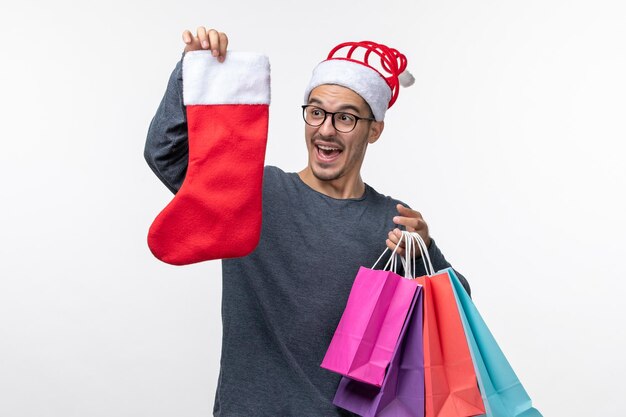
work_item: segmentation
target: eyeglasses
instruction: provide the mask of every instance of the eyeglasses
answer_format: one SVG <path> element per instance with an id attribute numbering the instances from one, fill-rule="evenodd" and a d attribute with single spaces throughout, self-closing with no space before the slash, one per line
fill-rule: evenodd
<path id="1" fill-rule="evenodd" d="M 347 112 L 328 112 L 318 107 L 311 105 L 302 105 L 304 121 L 309 125 L 315 127 L 321 126 L 325 121 L 327 116 L 331 115 L 332 126 L 339 132 L 344 133 L 349 133 L 355 128 L 359 120 L 363 120 L 376 121 L 372 118 L 363 118 Z"/>

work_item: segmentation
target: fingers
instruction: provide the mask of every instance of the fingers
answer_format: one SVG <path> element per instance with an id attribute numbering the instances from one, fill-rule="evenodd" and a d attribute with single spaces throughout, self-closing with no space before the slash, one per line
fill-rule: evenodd
<path id="1" fill-rule="evenodd" d="M 393 218 L 393 222 L 396 224 L 401 225 L 406 227 L 408 231 L 414 232 L 427 226 L 421 214 L 421 213 L 398 204 L 397 208 L 399 215 Z"/>
<path id="2" fill-rule="evenodd" d="M 219 56 L 219 37 L 218 32 L 214 29 L 210 29 L 208 32 L 208 38 L 210 47 L 212 51 L 212 55 L 215 57 Z"/>
<path id="3" fill-rule="evenodd" d="M 228 38 L 225 33 L 212 29 L 208 29 L 203 26 L 197 28 L 195 38 L 189 30 L 185 30 L 182 35 L 183 41 L 186 45 L 185 52 L 199 50 L 211 50 L 212 56 L 217 57 L 219 62 L 224 62 L 227 50 L 228 42 Z"/>
<path id="4" fill-rule="evenodd" d="M 401 204 L 397 204 L 396 208 L 401 215 L 407 215 L 411 213 L 415 213 L 416 211 L 404 206 Z"/>
<path id="5" fill-rule="evenodd" d="M 387 247 L 392 251 L 396 249 L 396 243 L 393 242 L 389 239 L 387 239 L 386 242 Z M 401 256 L 404 256 L 404 249 L 401 245 L 396 252 L 398 254 Z"/>
<path id="6" fill-rule="evenodd" d="M 186 45 L 188 45 L 192 43 L 193 39 L 193 37 L 190 31 L 189 30 L 185 30 L 182 35 L 183 41 Z"/>
<path id="7" fill-rule="evenodd" d="M 397 208 L 399 215 L 393 218 L 393 223 L 404 226 L 408 232 L 418 232 L 428 247 L 430 244 L 430 240 L 428 226 L 421 214 L 421 213 L 398 204 Z"/>
<path id="8" fill-rule="evenodd" d="M 396 228 L 388 233 L 388 237 L 386 241 L 387 246 L 390 250 L 394 251 L 402 235 L 402 232 Z M 405 245 L 403 240 L 399 246 L 397 252 L 399 255 L 404 256 L 404 249 Z"/>
<path id="9" fill-rule="evenodd" d="M 415 218 L 423 220 L 421 213 L 406 207 L 400 204 L 399 203 L 396 207 L 398 212 L 400 216 L 396 216 L 395 218 L 402 217 L 411 218 Z"/>
<path id="10" fill-rule="evenodd" d="M 196 36 L 195 38 L 189 30 L 185 30 L 183 33 L 182 38 L 183 36 L 183 41 L 186 45 L 184 51 L 186 52 L 203 49 L 202 48 L 200 42 Z"/>
<path id="11" fill-rule="evenodd" d="M 202 26 L 201 26 L 197 28 L 197 37 L 201 45 L 202 49 L 208 49 L 210 45 L 209 46 L 209 41 L 207 35 L 206 28 Z"/>
<path id="12" fill-rule="evenodd" d="M 219 36 L 219 54 L 218 61 L 223 62 L 225 58 L 228 44 L 228 38 L 226 34 L 220 31 Z"/>
<path id="13" fill-rule="evenodd" d="M 395 244 L 398 244 L 402 235 L 402 232 L 397 228 L 388 233 L 388 239 Z M 400 244 L 401 247 L 405 247 L 404 242 L 403 240 Z"/>
<path id="14" fill-rule="evenodd" d="M 398 225 L 406 226 L 407 231 L 412 232 L 419 232 L 420 230 L 427 229 L 427 225 L 421 216 L 417 217 L 410 217 L 396 216 L 393 218 L 393 222 Z"/>
<path id="15" fill-rule="evenodd" d="M 200 42 L 196 36 L 195 38 L 189 30 L 185 30 L 182 35 L 183 41 L 186 45 L 184 49 L 185 53 L 186 52 L 203 49 L 202 48 Z"/>

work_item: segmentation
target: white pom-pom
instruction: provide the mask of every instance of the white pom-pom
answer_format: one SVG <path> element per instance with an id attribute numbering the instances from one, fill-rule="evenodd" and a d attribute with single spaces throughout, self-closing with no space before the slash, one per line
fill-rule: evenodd
<path id="1" fill-rule="evenodd" d="M 414 84 L 415 80 L 415 79 L 411 73 L 407 70 L 404 70 L 398 77 L 401 86 L 406 88 Z"/>

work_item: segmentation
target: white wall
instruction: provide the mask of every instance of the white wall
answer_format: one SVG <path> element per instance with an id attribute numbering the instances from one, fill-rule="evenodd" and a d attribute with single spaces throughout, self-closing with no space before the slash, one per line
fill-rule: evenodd
<path id="1" fill-rule="evenodd" d="M 3 7 L 0 14 L 1 80 L 2 84 L 0 170 L 3 186 L 0 223 L 0 417 L 80 416 L 205 416 L 211 414 L 220 350 L 220 279 L 218 262 L 171 268 L 152 257 L 144 240 L 151 221 L 172 197 L 144 163 L 142 155 L 146 130 L 182 48 L 181 31 L 203 24 L 217 27 L 229 33 L 232 48 L 268 53 L 273 67 L 273 99 L 267 163 L 298 171 L 306 161 L 299 107 L 310 70 L 336 42 L 371 38 L 398 48 L 408 56 L 417 85 L 404 91 L 388 114 L 383 138 L 370 149 L 363 175 L 368 183 L 422 211 L 446 256 L 472 283 L 474 299 L 537 406 L 547 416 L 619 416 L 625 365 L 624 302 L 625 167 L 622 162 L 626 137 L 626 6 L 621 1 L 388 1 L 381 10 L 381 2 L 306 2 L 234 0 L 229 2 L 112 2 L 26 1 Z"/>

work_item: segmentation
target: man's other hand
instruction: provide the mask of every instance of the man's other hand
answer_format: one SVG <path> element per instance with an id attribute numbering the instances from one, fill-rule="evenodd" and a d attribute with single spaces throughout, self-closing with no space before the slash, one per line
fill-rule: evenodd
<path id="1" fill-rule="evenodd" d="M 431 241 L 427 224 L 422 217 L 422 215 L 418 212 L 398 204 L 397 208 L 399 215 L 394 217 L 393 220 L 394 224 L 405 226 L 406 230 L 410 232 L 416 232 L 421 236 L 428 247 L 429 247 Z M 396 228 L 389 232 L 386 242 L 387 246 L 390 250 L 394 250 L 402 234 L 400 228 Z M 404 256 L 404 251 L 405 243 L 403 239 L 397 252 L 399 255 Z"/>

